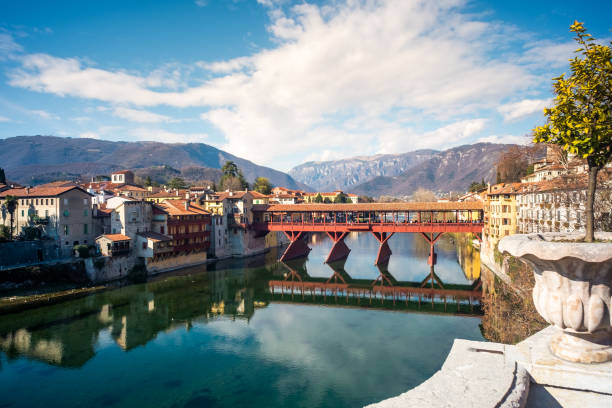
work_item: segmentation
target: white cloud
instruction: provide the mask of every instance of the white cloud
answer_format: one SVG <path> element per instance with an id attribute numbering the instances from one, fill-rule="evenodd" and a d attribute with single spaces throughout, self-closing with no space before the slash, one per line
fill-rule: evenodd
<path id="1" fill-rule="evenodd" d="M 154 123 L 167 122 L 172 121 L 170 117 L 164 115 L 158 114 L 144 110 L 140 110 L 123 107 L 116 107 L 113 111 L 113 115 L 121 118 L 129 120 L 134 122 L 147 123 Z"/>
<path id="2" fill-rule="evenodd" d="M 80 134 L 79 135 L 80 138 L 87 138 L 96 139 L 100 139 L 100 135 L 99 134 L 94 132 L 88 131 L 89 132 L 84 132 Z"/>
<path id="3" fill-rule="evenodd" d="M 194 3 L 199 7 L 203 7 L 207 6 L 208 3 L 207 0 L 195 0 Z"/>
<path id="4" fill-rule="evenodd" d="M 204 143 L 208 137 L 208 134 L 198 133 L 176 133 L 157 128 L 136 128 L 129 133 L 137 139 L 143 141 L 154 141 L 168 143 Z"/>
<path id="5" fill-rule="evenodd" d="M 525 99 L 520 101 L 512 103 L 508 103 L 500 106 L 496 109 L 502 114 L 504 121 L 510 121 L 522 118 L 537 112 L 542 112 L 544 108 L 551 105 L 552 101 L 551 99 Z"/>
<path id="6" fill-rule="evenodd" d="M 9 84 L 35 91 L 97 100 L 123 106 L 146 107 L 165 105 L 176 107 L 202 107 L 201 118 L 221 131 L 226 142 L 223 148 L 261 163 L 284 167 L 314 151 L 329 151 L 328 158 L 337 152 L 363 154 L 379 151 L 397 152 L 419 147 L 437 147 L 466 142 L 485 128 L 482 110 L 492 110 L 501 102 L 542 84 L 538 81 L 549 60 L 557 60 L 562 51 L 552 43 L 526 45 L 523 58 L 498 53 L 497 48 L 505 45 L 508 26 L 482 21 L 472 14 L 461 14 L 462 1 L 340 0 L 321 7 L 305 3 L 289 7 L 277 0 L 257 0 L 268 9 L 271 20 L 268 29 L 276 46 L 253 54 L 223 61 L 197 63 L 210 74 L 196 86 L 187 86 L 179 69 L 169 66 L 148 75 L 118 70 L 97 69 L 77 58 L 60 58 L 44 54 L 21 56 L 21 67 L 9 73 Z M 516 103 L 498 107 L 507 121 L 527 114 L 532 105 Z M 143 111 L 124 107 L 132 117 L 151 118 Z M 532 58 L 537 48 L 550 50 L 542 61 Z M 397 112 L 406 112 L 415 122 L 390 117 Z M 431 128 L 437 125 L 440 129 L 430 132 L 419 131 L 421 127 Z"/>
<path id="7" fill-rule="evenodd" d="M 253 60 L 249 57 L 239 57 L 230 60 L 224 61 L 219 61 L 211 63 L 203 62 L 198 62 L 196 65 L 201 68 L 215 73 L 229 73 L 242 70 L 248 67 L 252 66 Z"/>
<path id="8" fill-rule="evenodd" d="M 549 41 L 540 41 L 531 44 L 527 44 L 525 52 L 519 59 L 520 62 L 538 65 L 539 66 L 548 65 L 546 66 L 561 67 L 567 65 L 569 59 L 575 56 L 574 52 L 577 47 L 575 42 L 566 42 L 560 44 Z"/>
<path id="9" fill-rule="evenodd" d="M 44 119 L 49 119 L 58 120 L 60 119 L 59 116 L 55 115 L 44 110 L 30 110 L 29 112 Z"/>
<path id="10" fill-rule="evenodd" d="M 9 122 L 12 121 L 8 118 L 3 116 L 0 116 L 0 122 Z"/>
<path id="11" fill-rule="evenodd" d="M 480 138 L 476 141 L 479 143 L 486 143 L 509 144 L 529 145 L 533 140 L 527 135 L 522 136 L 514 135 L 491 135 L 484 137 Z"/>
<path id="12" fill-rule="evenodd" d="M 22 51 L 22 47 L 14 41 L 13 36 L 6 32 L 0 32 L 0 58 L 6 57 L 6 56 L 16 52 Z"/>

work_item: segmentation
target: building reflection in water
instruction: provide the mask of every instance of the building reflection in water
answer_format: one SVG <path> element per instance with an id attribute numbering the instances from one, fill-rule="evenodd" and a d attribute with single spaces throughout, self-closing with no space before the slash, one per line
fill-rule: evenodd
<path id="1" fill-rule="evenodd" d="M 354 296 L 353 302 L 347 302 L 336 293 L 335 300 L 330 289 L 310 297 L 310 303 L 359 307 L 387 308 L 397 310 L 418 311 L 416 295 L 403 303 L 389 300 L 389 288 L 413 288 L 417 293 L 423 282 L 399 282 L 386 266 L 378 268 L 379 276 L 368 279 L 354 279 L 346 269 L 343 261 L 327 266 L 327 277 L 309 277 L 305 258 L 282 264 L 276 261 L 279 253 L 272 251 L 262 256 L 243 260 L 229 260 L 206 266 L 183 270 L 171 276 L 158 277 L 144 284 L 133 285 L 46 307 L 0 317 L 0 348 L 10 360 L 25 357 L 64 367 L 80 367 L 95 355 L 98 342 L 107 335 L 122 349 L 127 351 L 146 344 L 160 333 L 183 328 L 189 330 L 194 322 L 203 323 L 218 319 L 251 319 L 257 308 L 265 307 L 271 302 L 295 301 L 284 292 L 271 294 L 271 282 L 309 282 L 316 285 L 335 284 L 340 289 L 353 288 L 353 294 L 362 293 L 361 297 Z M 458 242 L 457 251 L 468 280 L 475 280 L 479 275 L 476 250 L 467 242 Z M 473 286 L 445 284 L 444 290 L 472 290 Z M 462 314 L 479 313 L 476 301 L 470 303 L 471 308 L 463 308 Z M 443 313 L 447 310 L 446 303 L 431 308 L 430 312 Z M 429 298 L 422 295 L 418 301 L 418 308 Z M 414 240 L 414 252 L 419 254 L 419 240 Z M 423 244 L 423 257 L 427 258 L 428 250 Z M 456 313 L 455 309 L 446 312 Z M 466 302 L 460 299 L 456 303 Z"/>

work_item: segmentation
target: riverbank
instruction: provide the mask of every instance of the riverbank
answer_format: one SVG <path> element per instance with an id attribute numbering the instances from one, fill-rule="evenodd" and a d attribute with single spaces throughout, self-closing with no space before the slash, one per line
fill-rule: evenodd
<path id="1" fill-rule="evenodd" d="M 76 299 L 104 291 L 109 287 L 106 286 L 88 287 L 78 288 L 56 292 L 18 296 L 0 297 L 0 315 L 20 312 L 27 310 L 59 303 L 72 299 Z"/>

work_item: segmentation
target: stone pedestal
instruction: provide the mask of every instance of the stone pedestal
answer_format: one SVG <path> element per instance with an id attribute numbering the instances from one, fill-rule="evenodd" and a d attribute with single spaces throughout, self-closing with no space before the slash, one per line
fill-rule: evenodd
<path id="1" fill-rule="evenodd" d="M 594 243 L 574 242 L 582 237 L 580 234 L 567 234 L 548 233 L 544 234 L 513 235 L 503 238 L 499 244 L 499 250 L 516 257 L 530 265 L 534 272 L 535 284 L 533 291 L 533 298 L 536 309 L 545 320 L 557 328 L 549 343 L 550 350 L 558 357 L 568 361 L 582 363 L 600 363 L 612 360 L 612 331 L 610 310 L 611 304 L 612 271 L 612 233 L 598 233 L 596 239 L 611 241 Z"/>

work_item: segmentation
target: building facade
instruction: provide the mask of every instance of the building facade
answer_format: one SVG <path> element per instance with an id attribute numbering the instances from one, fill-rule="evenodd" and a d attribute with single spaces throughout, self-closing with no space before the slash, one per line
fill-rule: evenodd
<path id="1" fill-rule="evenodd" d="M 93 245 L 95 239 L 92 214 L 92 196 L 86 191 L 75 185 L 63 187 L 40 187 L 13 189 L 6 190 L 0 193 L 0 205 L 5 204 L 7 195 L 15 197 L 17 205 L 13 217 L 13 223 L 14 235 L 21 233 L 25 227 L 34 227 L 40 230 L 43 237 L 47 237 L 56 241 L 62 255 L 66 257 L 71 255 L 74 246 L 82 244 Z M 2 225 L 10 226 L 10 215 L 2 218 Z"/>

